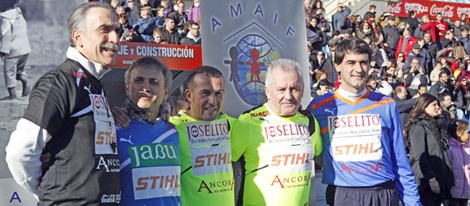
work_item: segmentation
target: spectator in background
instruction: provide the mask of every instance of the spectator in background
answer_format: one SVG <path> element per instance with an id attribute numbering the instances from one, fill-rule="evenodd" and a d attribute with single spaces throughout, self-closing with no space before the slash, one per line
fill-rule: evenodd
<path id="1" fill-rule="evenodd" d="M 400 36 L 399 32 L 396 26 L 395 18 L 396 17 L 391 15 L 387 17 L 387 24 L 383 29 L 384 42 L 384 46 L 388 48 L 387 54 L 389 58 L 393 59 L 395 58 L 395 54 Z"/>
<path id="2" fill-rule="evenodd" d="M 458 37 L 457 38 L 457 39 L 461 39 L 461 29 L 464 27 L 461 21 L 457 19 L 457 20 L 454 21 L 454 23 L 449 25 L 453 31 L 454 32 L 454 36 Z"/>
<path id="3" fill-rule="evenodd" d="M 165 41 L 163 37 L 163 33 L 161 29 L 159 28 L 155 28 L 153 31 L 153 42 L 157 44 L 167 44 L 169 43 Z"/>
<path id="4" fill-rule="evenodd" d="M 403 52 L 399 52 L 397 56 L 396 63 L 397 64 L 397 68 L 398 68 L 404 71 L 405 57 L 405 56 Z"/>
<path id="5" fill-rule="evenodd" d="M 178 44 L 180 40 L 180 36 L 178 32 L 175 28 L 175 23 L 173 19 L 171 18 L 166 18 L 165 21 L 165 25 L 163 31 L 163 33 L 164 41 L 168 42 L 170 44 Z"/>
<path id="6" fill-rule="evenodd" d="M 446 32 L 449 31 L 449 24 L 448 26 L 447 22 L 443 21 L 443 17 L 441 12 L 438 12 L 436 15 L 436 20 L 435 25 L 437 29 L 439 36 L 439 40 L 441 40 L 446 36 Z M 445 48 L 445 46 L 442 47 Z"/>
<path id="7" fill-rule="evenodd" d="M 190 28 L 190 30 L 185 37 L 184 37 L 180 40 L 180 44 L 185 45 L 201 45 L 201 40 L 200 29 L 199 24 L 193 21 L 189 21 L 188 23 Z"/>
<path id="8" fill-rule="evenodd" d="M 157 12 L 155 23 L 157 28 L 163 28 L 165 19 L 164 8 L 162 6 L 158 6 L 156 9 L 156 14 Z"/>
<path id="9" fill-rule="evenodd" d="M 140 16 L 140 8 L 135 4 L 135 0 L 126 0 L 126 4 L 127 2 L 125 9 L 126 13 L 129 15 L 129 24 L 131 25 L 135 25 L 137 22 Z"/>
<path id="10" fill-rule="evenodd" d="M 17 80 L 21 81 L 22 87 L 22 97 L 29 95 L 30 91 L 30 86 L 27 79 L 25 68 L 28 57 L 31 50 L 27 33 L 27 25 L 21 10 L 18 6 L 18 1 L 11 1 L 2 2 L 0 13 L 0 57 L 3 62 L 3 66 L 4 78 L 8 93 L 8 96 L 1 98 L 0 100 L 12 100 L 17 98 L 16 91 L 16 86 Z"/>
<path id="11" fill-rule="evenodd" d="M 372 31 L 371 24 L 369 22 L 365 21 L 366 22 L 363 22 L 361 26 L 356 30 L 356 37 L 357 37 L 364 40 L 366 36 L 367 35 L 372 36 Z"/>
<path id="12" fill-rule="evenodd" d="M 424 71 L 427 75 L 432 69 L 432 58 L 428 51 L 424 49 L 422 49 L 420 44 L 416 43 L 414 44 L 413 44 L 411 52 L 409 54 L 404 67 L 404 72 L 407 73 L 410 71 L 411 67 L 411 61 L 416 58 L 420 60 L 419 61 L 420 65 L 424 68 Z M 413 71 L 417 71 L 416 69 Z"/>
<path id="13" fill-rule="evenodd" d="M 449 205 L 452 206 L 467 206 L 470 195 L 470 145 L 468 131 L 468 122 L 461 120 L 456 120 L 456 128 L 453 132 L 452 138 L 449 139 L 449 146 L 448 155 L 451 161 L 452 169 L 454 175 L 454 179 L 455 185 L 451 188 L 451 192 L 452 198 Z"/>
<path id="14" fill-rule="evenodd" d="M 155 25 L 156 18 L 151 16 L 151 7 L 149 6 L 143 6 L 141 9 L 141 16 L 137 22 L 133 27 L 135 31 L 137 31 L 140 36 L 141 39 L 145 42 L 151 42 L 152 40 L 153 29 L 157 28 L 156 27 L 156 23 Z"/>
<path id="15" fill-rule="evenodd" d="M 450 93 L 450 91 L 448 83 L 448 75 L 446 71 L 441 71 L 439 74 L 439 81 L 435 84 L 430 88 L 429 93 L 437 97 L 441 94 L 446 93 Z"/>
<path id="16" fill-rule="evenodd" d="M 364 19 L 363 17 L 364 22 L 369 22 L 370 19 L 374 20 L 376 17 L 376 6 L 373 4 L 372 3 L 369 7 L 369 9 L 364 15 Z"/>
<path id="17" fill-rule="evenodd" d="M 351 12 L 351 10 L 348 6 L 344 6 L 343 3 L 339 3 L 338 6 L 337 12 L 333 14 L 332 19 L 332 23 L 333 31 L 341 31 L 345 23 L 347 18 Z"/>
<path id="18" fill-rule="evenodd" d="M 467 55 L 470 55 L 470 45 L 469 28 L 467 27 L 463 27 L 460 32 L 460 36 L 462 36 L 458 40 L 462 42 L 465 49 Z"/>
<path id="19" fill-rule="evenodd" d="M 409 155 L 410 161 L 418 187 L 421 203 L 427 206 L 438 206 L 447 199 L 450 198 L 450 187 L 454 185 L 453 176 L 450 166 L 450 161 L 446 150 L 449 149 L 448 140 L 440 136 L 441 132 L 439 127 L 435 119 L 438 117 L 440 109 L 438 99 L 434 95 L 428 94 L 424 94 L 417 99 L 415 108 L 412 109 L 409 120 L 405 126 L 405 139 L 409 142 L 410 150 Z"/>
<path id="20" fill-rule="evenodd" d="M 329 92 L 333 91 L 332 83 L 330 82 L 326 79 L 320 79 L 317 83 L 315 88 L 311 91 L 311 97 L 314 98 L 318 98 Z"/>
<path id="21" fill-rule="evenodd" d="M 318 14 L 318 10 L 324 10 L 325 8 L 324 9 L 322 0 L 314 0 L 312 4 L 312 13 L 314 14 Z"/>
<path id="22" fill-rule="evenodd" d="M 439 32 L 435 24 L 435 22 L 431 21 L 429 16 L 430 15 L 426 14 L 421 18 L 421 20 L 423 24 L 421 28 L 421 31 L 424 32 L 428 31 L 430 33 L 431 37 L 431 41 L 432 41 L 438 45 L 438 50 L 439 50 L 443 47 L 441 47 L 439 39 L 440 39 L 438 32 Z"/>
<path id="23" fill-rule="evenodd" d="M 195 22 L 199 22 L 200 20 L 200 0 L 193 0 L 193 3 L 190 9 L 189 8 L 188 17 L 188 21 L 191 20 Z"/>
<path id="24" fill-rule="evenodd" d="M 119 20 L 121 30 L 120 31 L 120 41 L 127 41 L 131 42 L 136 41 L 140 41 L 140 39 L 139 35 L 135 32 L 130 24 L 129 25 L 128 19 L 129 17 L 125 14 L 119 14 L 118 17 L 118 22 Z"/>
<path id="25" fill-rule="evenodd" d="M 172 8 L 171 8 L 169 0 L 161 0 L 161 5 L 164 9 L 164 17 L 166 18 L 172 10 Z"/>
<path id="26" fill-rule="evenodd" d="M 126 14 L 127 15 L 126 11 L 124 7 L 124 6 L 119 5 L 121 6 L 117 6 L 115 10 L 116 10 L 116 14 L 119 16 L 121 14 Z"/>
<path id="27" fill-rule="evenodd" d="M 401 52 L 405 54 L 404 56 L 405 60 L 412 49 L 412 46 L 416 43 L 418 43 L 418 39 L 416 37 L 412 36 L 411 35 L 411 28 L 405 28 L 402 35 L 399 40 L 398 43 L 397 49 L 395 53 L 395 58 L 398 58 L 398 54 Z"/>
<path id="28" fill-rule="evenodd" d="M 181 36 L 184 36 L 184 27 L 188 20 L 188 17 L 185 11 L 184 12 L 185 5 L 183 1 L 178 1 L 176 4 L 178 9 L 177 10 L 170 13 L 167 17 L 167 18 L 171 18 L 173 19 L 175 24 L 175 28 Z"/>
<path id="29" fill-rule="evenodd" d="M 425 84 L 420 84 L 418 87 L 418 89 L 417 94 L 413 96 L 413 98 L 417 98 L 428 92 L 427 89 L 427 85 Z"/>
<path id="30" fill-rule="evenodd" d="M 315 33 L 310 40 L 312 44 L 312 49 L 315 51 L 322 51 L 322 47 L 326 40 L 325 35 L 325 34 L 318 26 L 318 20 L 315 18 L 311 18 L 309 24 L 307 28 L 309 30 L 311 34 L 314 33 Z"/>
<path id="31" fill-rule="evenodd" d="M 408 122 L 410 115 L 410 113 L 413 107 L 416 103 L 417 98 L 412 99 L 408 99 L 408 93 L 406 89 L 402 86 L 397 86 L 394 90 L 394 95 L 393 97 L 397 104 L 398 109 L 401 123 L 403 125 Z"/>
<path id="32" fill-rule="evenodd" d="M 111 0 L 110 3 L 111 7 L 116 10 L 117 8 L 120 4 L 120 0 Z"/>
<path id="33" fill-rule="evenodd" d="M 449 48 L 449 47 L 453 48 L 457 47 L 457 41 L 458 41 L 451 30 L 447 30 L 449 31 L 445 31 L 445 35 L 441 40 L 441 44 L 443 48 Z"/>
<path id="34" fill-rule="evenodd" d="M 409 11 L 408 14 L 408 19 L 405 20 L 405 21 L 408 25 L 408 26 L 411 30 L 411 34 L 415 34 L 416 27 L 417 29 L 419 25 L 419 22 L 416 17 L 415 11 Z M 422 37 L 418 37 L 416 38 L 420 38 Z"/>
<path id="35" fill-rule="evenodd" d="M 422 48 L 426 49 L 429 53 L 431 56 L 433 64 L 434 63 L 436 62 L 438 50 L 438 46 L 432 39 L 431 33 L 429 31 L 425 31 L 424 33 L 423 31 L 423 38 L 419 40 L 420 46 L 422 43 Z"/>

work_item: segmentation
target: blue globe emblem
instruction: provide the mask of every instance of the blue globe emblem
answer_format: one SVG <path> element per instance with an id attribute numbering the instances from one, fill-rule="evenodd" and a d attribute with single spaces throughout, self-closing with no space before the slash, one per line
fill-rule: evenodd
<path id="1" fill-rule="evenodd" d="M 241 38 L 234 47 L 230 47 L 230 54 L 231 60 L 225 62 L 230 64 L 231 73 L 230 74 L 230 81 L 232 81 L 236 89 L 239 96 L 247 103 L 253 106 L 257 106 L 266 102 L 267 98 L 264 89 L 266 72 L 270 62 L 278 58 L 277 52 L 274 51 L 270 43 L 263 37 L 257 34 L 248 34 Z"/>

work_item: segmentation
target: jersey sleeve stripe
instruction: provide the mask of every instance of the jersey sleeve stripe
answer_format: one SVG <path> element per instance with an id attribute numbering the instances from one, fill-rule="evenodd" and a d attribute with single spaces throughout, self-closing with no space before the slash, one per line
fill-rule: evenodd
<path id="1" fill-rule="evenodd" d="M 391 102 L 394 100 L 392 98 L 388 98 L 383 100 L 379 102 L 378 102 L 366 107 L 364 107 L 355 111 L 351 112 L 351 114 L 358 114 L 366 111 L 380 106 Z"/>

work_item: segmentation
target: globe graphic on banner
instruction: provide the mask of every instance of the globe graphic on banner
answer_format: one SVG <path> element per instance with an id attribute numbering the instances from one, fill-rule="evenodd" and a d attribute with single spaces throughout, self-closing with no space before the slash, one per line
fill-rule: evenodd
<path id="1" fill-rule="evenodd" d="M 237 73 L 235 78 L 231 78 L 240 97 L 247 103 L 253 106 L 261 105 L 268 100 L 264 91 L 266 71 L 271 61 L 277 59 L 277 52 L 274 52 L 272 47 L 268 41 L 260 35 L 254 34 L 244 35 L 237 43 L 236 46 L 231 48 L 231 50 L 237 49 L 231 52 L 237 52 L 237 69 L 232 69 L 232 71 Z"/>

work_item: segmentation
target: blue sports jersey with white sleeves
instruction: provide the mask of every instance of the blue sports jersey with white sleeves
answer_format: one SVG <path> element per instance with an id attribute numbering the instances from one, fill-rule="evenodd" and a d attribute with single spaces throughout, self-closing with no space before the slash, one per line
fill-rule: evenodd
<path id="1" fill-rule="evenodd" d="M 166 121 L 160 120 L 153 125 L 138 120 L 132 119 L 130 125 L 124 128 L 117 128 L 118 148 L 118 154 L 121 165 L 120 169 L 121 173 L 120 178 L 122 196 L 121 205 L 181 205 L 180 194 L 180 180 L 181 164 L 179 148 L 179 139 L 177 130 L 172 124 Z"/>

